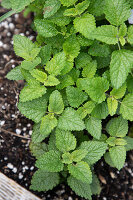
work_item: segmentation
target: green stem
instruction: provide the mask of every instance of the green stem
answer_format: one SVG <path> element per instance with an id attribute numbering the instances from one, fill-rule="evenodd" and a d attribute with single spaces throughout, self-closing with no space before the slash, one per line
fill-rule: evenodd
<path id="1" fill-rule="evenodd" d="M 12 10 L 6 13 L 0 17 L 0 22 L 1 22 L 12 15 L 16 13 L 16 11 Z"/>
<path id="2" fill-rule="evenodd" d="M 118 47 L 120 51 L 121 49 L 121 47 L 119 41 L 118 42 Z"/>

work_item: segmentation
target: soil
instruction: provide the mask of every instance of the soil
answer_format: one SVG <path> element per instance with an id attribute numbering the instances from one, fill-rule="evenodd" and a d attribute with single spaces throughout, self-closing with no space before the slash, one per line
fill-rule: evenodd
<path id="1" fill-rule="evenodd" d="M 29 190 L 31 178 L 36 169 L 34 165 L 35 159 L 31 154 L 29 150 L 29 140 L 12 135 L 13 132 L 19 136 L 26 137 L 30 137 L 32 133 L 32 127 L 33 123 L 21 115 L 17 108 L 18 96 L 20 91 L 24 85 L 24 81 L 19 81 L 15 82 L 7 80 L 5 76 L 6 76 L 7 72 L 9 71 L 20 63 L 21 59 L 16 56 L 13 51 L 12 42 L 12 36 L 15 34 L 22 34 L 28 37 L 32 40 L 36 39 L 35 38 L 35 34 L 30 27 L 31 21 L 31 16 L 24 20 L 22 13 L 20 14 L 16 14 L 6 20 L 0 24 L 0 125 L 1 129 L 0 136 L 0 171 L 21 185 Z M 98 162 L 95 166 L 96 173 L 99 177 L 102 189 L 100 196 L 94 196 L 92 200 L 133 200 L 133 151 L 127 152 L 127 159 L 124 168 L 119 171 L 115 169 L 110 167 L 102 160 Z M 45 193 L 43 192 L 40 193 L 31 191 L 43 199 L 50 200 L 79 200 L 83 199 L 75 195 L 67 185 L 63 185 L 61 184 L 55 188 L 51 191 Z M 6 10 L 0 7 L 0 15 L 4 14 Z"/>

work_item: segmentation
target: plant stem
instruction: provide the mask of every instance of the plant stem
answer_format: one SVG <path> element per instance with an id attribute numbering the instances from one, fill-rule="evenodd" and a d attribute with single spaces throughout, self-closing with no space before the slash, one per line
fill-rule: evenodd
<path id="1" fill-rule="evenodd" d="M 14 136 L 22 138 L 22 139 L 31 140 L 31 138 L 25 137 L 12 132 L 4 129 L 2 128 L 0 128 L 0 132 L 4 132 L 4 133 L 13 135 Z"/>
<path id="2" fill-rule="evenodd" d="M 0 17 L 0 22 L 1 22 L 12 15 L 16 13 L 16 11 L 12 10 L 6 13 Z"/>

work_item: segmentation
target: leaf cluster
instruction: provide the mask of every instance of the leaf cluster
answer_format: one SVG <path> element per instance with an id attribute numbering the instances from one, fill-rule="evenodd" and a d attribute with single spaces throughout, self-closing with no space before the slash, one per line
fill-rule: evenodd
<path id="1" fill-rule="evenodd" d="M 132 5 L 129 1 L 121 0 L 44 0 L 31 2 L 27 0 L 20 4 L 21 9 L 30 4 L 25 11 L 27 13 L 32 11 L 35 13 L 34 26 L 34 30 L 38 33 L 35 44 L 25 36 L 15 35 L 13 39 L 14 43 L 14 50 L 16 54 L 24 59 L 21 64 L 7 74 L 7 78 L 11 80 L 25 80 L 25 85 L 20 93 L 18 107 L 22 114 L 35 122 L 32 137 L 31 150 L 33 154 L 37 158 L 36 165 L 39 169 L 33 176 L 31 183 L 31 189 L 41 191 L 46 191 L 51 189 L 61 182 L 67 180 L 68 185 L 80 196 L 85 198 L 91 200 L 93 194 L 99 194 L 100 188 L 98 180 L 94 172 L 93 165 L 104 156 L 105 161 L 110 165 L 120 170 L 124 165 L 126 157 L 126 151 L 133 149 L 133 138 L 128 137 L 128 121 L 133 121 L 133 51 L 132 47 L 133 43 L 133 25 L 128 25 L 128 18 L 130 17 Z M 3 2 L 8 2 L 14 8 L 19 5 L 12 0 L 4 0 Z"/>

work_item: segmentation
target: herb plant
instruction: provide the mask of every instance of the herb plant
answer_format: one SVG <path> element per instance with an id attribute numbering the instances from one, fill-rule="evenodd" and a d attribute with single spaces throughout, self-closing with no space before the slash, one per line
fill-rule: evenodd
<path id="1" fill-rule="evenodd" d="M 21 64 L 7 74 L 7 78 L 11 80 L 25 80 L 25 86 L 20 93 L 18 107 L 22 114 L 35 122 L 30 147 L 33 154 L 36 158 L 36 166 L 38 169 L 33 176 L 31 183 L 31 190 L 46 191 L 51 189 L 61 182 L 67 181 L 68 184 L 76 194 L 90 200 L 93 194 L 100 194 L 100 185 L 93 166 L 103 155 L 105 160 L 110 166 L 115 167 L 119 170 L 124 166 L 126 155 L 126 151 L 133 149 L 133 139 L 128 136 L 128 126 L 133 120 L 133 75 L 132 71 L 133 65 L 133 25 L 129 25 L 128 20 L 131 14 L 131 8 L 133 8 L 133 4 L 132 0 L 52 0 L 24 0 L 26 1 L 3 0 L 3 6 L 10 8 L 17 12 L 22 10 L 27 6 L 24 13 L 26 16 L 30 12 L 35 12 L 35 17 L 32 27 L 38 33 L 35 44 L 24 36 L 19 35 L 15 35 L 13 39 L 15 53 L 24 59 Z"/>

